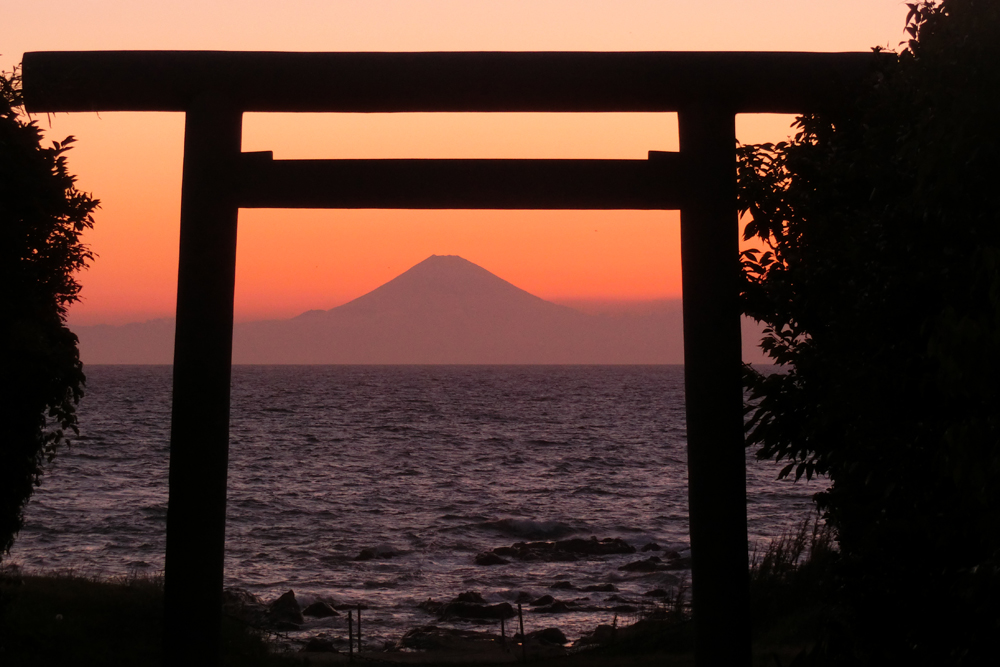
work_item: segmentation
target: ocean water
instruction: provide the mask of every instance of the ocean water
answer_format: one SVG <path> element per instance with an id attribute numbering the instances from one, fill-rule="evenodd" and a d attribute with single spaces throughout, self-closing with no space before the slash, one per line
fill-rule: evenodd
<path id="1" fill-rule="evenodd" d="M 675 586 L 684 572 L 627 573 L 618 567 L 651 554 L 618 555 L 565 563 L 517 562 L 500 566 L 475 566 L 475 554 L 519 541 L 598 536 L 621 538 L 638 548 L 650 542 L 684 553 L 688 546 L 683 367 L 239 366 L 233 372 L 225 585 L 247 589 L 268 600 L 291 588 L 304 604 L 315 599 L 364 605 L 366 642 L 395 641 L 407 628 L 437 621 L 416 605 L 428 598 L 444 601 L 472 589 L 492 602 L 513 601 L 520 592 L 576 601 L 579 611 L 557 615 L 525 615 L 526 629 L 559 626 L 572 639 L 613 618 L 616 605 L 643 600 L 645 591 Z M 79 407 L 81 435 L 57 457 L 28 506 L 25 527 L 12 550 L 12 560 L 30 569 L 65 569 L 104 575 L 162 571 L 165 537 L 171 369 L 164 366 L 89 366 L 87 395 Z M 768 541 L 812 513 L 811 495 L 823 489 L 822 482 L 776 482 L 777 465 L 755 461 L 747 452 L 749 540 Z M 311 621 L 293 640 L 324 632 L 335 637 L 347 633 L 344 618 Z M 617 594 L 548 589 L 557 580 L 577 586 L 613 583 Z M 396 555 L 359 562 L 354 559 L 366 547 Z"/>

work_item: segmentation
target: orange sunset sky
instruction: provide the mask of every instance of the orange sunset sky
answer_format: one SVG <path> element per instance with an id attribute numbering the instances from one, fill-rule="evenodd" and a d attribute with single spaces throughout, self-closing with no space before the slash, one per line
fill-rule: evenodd
<path id="1" fill-rule="evenodd" d="M 895 49 L 902 38 L 907 6 L 896 0 L 661 0 L 657 1 L 515 0 L 292 0 L 276 1 L 164 0 L 35 0 L 4 3 L 0 28 L 0 67 L 9 72 L 27 50 L 189 49 L 317 51 L 392 51 L 577 50 L 601 51 L 702 50 L 865 51 L 876 45 Z M 315 211 L 247 210 L 240 212 L 236 305 L 237 321 L 293 316 L 307 309 L 333 307 L 369 291 L 432 254 L 458 254 L 542 298 L 572 304 L 676 298 L 680 296 L 679 222 L 677 212 Z M 183 127 L 182 114 L 108 113 L 41 116 L 39 122 L 53 140 L 73 133 L 79 142 L 69 155 L 70 169 L 79 176 L 79 186 L 103 201 L 86 240 L 98 257 L 81 278 L 84 298 L 70 310 L 70 324 L 123 323 L 173 315 L 175 300 Z M 243 150 L 273 150 L 276 158 L 447 157 L 492 158 L 645 158 L 648 150 L 677 150 L 676 117 L 670 114 L 272 114 L 248 114 L 244 120 Z M 777 141 L 789 135 L 789 116 L 738 116 L 737 135 L 742 142 Z"/>

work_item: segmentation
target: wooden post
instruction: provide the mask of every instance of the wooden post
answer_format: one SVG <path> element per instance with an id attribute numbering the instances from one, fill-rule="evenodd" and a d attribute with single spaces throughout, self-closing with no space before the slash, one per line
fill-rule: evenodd
<path id="1" fill-rule="evenodd" d="M 526 638 L 524 628 L 522 608 L 522 604 L 518 602 L 518 613 L 520 629 L 521 640 L 522 654 L 522 661 L 526 663 Z"/>
<path id="2" fill-rule="evenodd" d="M 361 613 L 362 609 L 360 604 L 358 604 L 357 609 L 357 650 L 359 657 L 362 649 L 362 624 L 361 619 L 362 615 Z"/>
<path id="3" fill-rule="evenodd" d="M 233 311 L 238 209 L 235 203 L 233 177 L 240 151 L 242 113 L 217 97 L 207 94 L 194 101 L 186 113 L 173 386 L 164 593 L 164 664 L 168 667 L 221 664 L 221 612 L 224 559 Z"/>
<path id="4" fill-rule="evenodd" d="M 353 619 L 353 613 L 350 609 L 348 612 L 349 646 L 349 661 L 353 662 L 353 648 L 354 644 Z"/>
<path id="5" fill-rule="evenodd" d="M 678 115 L 681 152 L 689 169 L 689 196 L 681 210 L 681 230 L 685 371 L 693 605 L 696 643 L 696 663 L 699 667 L 751 665 L 751 651 L 748 584 L 745 459 L 742 410 L 741 349 L 734 114 L 717 103 L 684 108 Z"/>

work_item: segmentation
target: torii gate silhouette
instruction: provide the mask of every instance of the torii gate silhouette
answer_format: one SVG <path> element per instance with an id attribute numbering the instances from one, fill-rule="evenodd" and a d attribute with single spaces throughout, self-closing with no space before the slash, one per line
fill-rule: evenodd
<path id="1" fill-rule="evenodd" d="M 238 208 L 581 209 L 680 209 L 693 603 L 697 665 L 750 665 L 745 474 L 742 407 L 738 245 L 734 141 L 735 113 L 803 113 L 851 101 L 851 87 L 862 79 L 876 61 L 872 53 L 654 52 L 617 53 L 571 52 L 313 53 L 127 51 L 123 52 L 32 52 L 23 57 L 23 93 L 28 112 L 166 111 L 185 112 L 185 130 L 165 569 L 164 663 L 170 666 L 219 665 L 237 222 Z M 271 160 L 271 153 L 241 153 L 243 112 L 668 112 L 678 112 L 680 152 L 650 153 L 649 160 Z"/>

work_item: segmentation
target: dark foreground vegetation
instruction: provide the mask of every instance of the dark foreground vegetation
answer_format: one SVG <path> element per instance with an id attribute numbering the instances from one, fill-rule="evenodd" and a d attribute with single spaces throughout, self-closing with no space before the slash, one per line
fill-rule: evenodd
<path id="1" fill-rule="evenodd" d="M 139 576 L 103 580 L 66 573 L 41 576 L 23 575 L 15 567 L 0 571 L 0 663 L 6 667 L 72 665 L 76 667 L 155 666 L 160 664 L 162 617 L 162 579 Z M 829 531 L 806 521 L 797 532 L 784 536 L 763 549 L 753 560 L 751 579 L 755 665 L 775 666 L 810 657 L 824 640 L 829 614 L 830 566 L 834 559 Z M 693 624 L 682 596 L 646 609 L 635 618 L 626 619 L 599 642 L 582 651 L 558 657 L 529 656 L 529 661 L 574 667 L 605 665 L 693 665 Z M 279 652 L 277 637 L 224 615 L 224 665 L 249 666 L 328 664 L 347 660 L 343 650 L 338 653 Z M 368 652 L 358 661 L 461 665 L 517 661 L 518 648 L 509 653 L 441 650 L 424 653 Z"/>
<path id="2" fill-rule="evenodd" d="M 65 573 L 43 575 L 23 575 L 15 568 L 0 569 L 0 665 L 7 667 L 37 667 L 160 666 L 163 607 L 162 579 L 142 576 L 102 579 Z M 224 664 L 236 666 L 284 665 L 289 663 L 269 652 L 265 636 L 230 619 L 224 619 Z"/>
<path id="3" fill-rule="evenodd" d="M 745 232 L 762 250 L 744 253 L 744 311 L 766 324 L 763 348 L 786 372 L 766 376 L 748 368 L 748 442 L 762 458 L 782 461 L 785 475 L 826 475 L 833 484 L 816 498 L 826 520 L 836 531 L 838 550 L 828 635 L 820 653 L 837 664 L 994 665 L 1000 652 L 1000 436 L 1000 218 L 996 195 L 1000 178 L 1000 128 L 995 118 L 1000 99 L 1000 7 L 994 0 L 945 0 L 909 5 L 908 41 L 897 60 L 882 61 L 843 107 L 798 117 L 796 138 L 784 143 L 741 147 L 739 154 L 740 208 L 751 217 Z"/>

